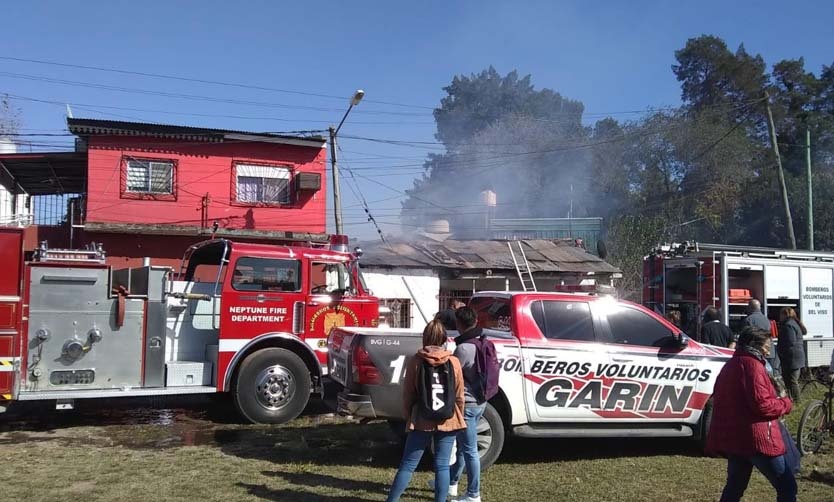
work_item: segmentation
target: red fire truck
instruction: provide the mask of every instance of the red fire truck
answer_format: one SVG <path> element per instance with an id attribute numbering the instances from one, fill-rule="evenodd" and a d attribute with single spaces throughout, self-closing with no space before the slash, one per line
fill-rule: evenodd
<path id="1" fill-rule="evenodd" d="M 749 301 L 755 298 L 761 302 L 763 311 L 772 321 L 778 321 L 780 308 L 791 307 L 796 311 L 809 331 L 804 340 L 808 367 L 829 366 L 834 348 L 834 315 L 832 311 L 832 291 L 834 287 L 834 253 L 817 252 L 685 242 L 657 246 L 644 258 L 643 277 L 643 304 L 659 313 L 679 310 L 682 317 L 682 328 L 691 336 L 697 339 L 701 314 L 709 305 L 719 309 L 724 323 L 736 332 L 740 331 Z"/>
<path id="2" fill-rule="evenodd" d="M 117 270 L 105 264 L 104 252 L 100 247 L 83 250 L 54 250 L 42 243 L 38 249 L 24 253 L 22 229 L 0 228 L 0 386 L 0 411 L 16 401 L 53 400 L 59 408 L 72 408 L 76 399 L 231 392 L 239 412 L 251 422 L 282 423 L 300 415 L 312 392 L 320 392 L 326 370 L 326 336 L 333 326 L 375 326 L 378 322 L 378 300 L 370 295 L 362 281 L 357 267 L 358 253 L 348 253 L 346 236 L 332 236 L 330 245 L 319 248 L 243 243 L 214 238 L 187 248 L 179 271 L 152 265 Z"/>

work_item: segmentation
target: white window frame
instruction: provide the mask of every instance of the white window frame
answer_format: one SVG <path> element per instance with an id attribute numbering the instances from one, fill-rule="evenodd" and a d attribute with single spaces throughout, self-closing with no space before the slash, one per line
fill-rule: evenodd
<path id="1" fill-rule="evenodd" d="M 286 205 L 292 203 L 292 193 L 291 188 L 292 170 L 286 166 L 271 166 L 241 163 L 235 165 L 235 179 L 236 185 L 235 196 L 235 200 L 240 203 L 249 204 L 275 204 Z M 278 192 L 279 198 L 276 200 L 265 200 L 264 191 L 265 180 L 286 180 L 286 185 Z M 258 192 L 253 200 L 242 193 L 241 187 L 242 183 L 242 178 L 259 179 Z"/>
<path id="2" fill-rule="evenodd" d="M 125 173 L 126 177 L 125 192 L 130 193 L 168 195 L 173 195 L 174 191 L 174 172 L 176 168 L 175 163 L 171 161 L 138 159 L 128 159 L 126 163 Z M 169 168 L 168 190 L 162 191 L 154 190 L 151 181 L 153 177 L 152 175 L 154 168 L 160 168 L 162 167 Z M 130 175 L 131 169 L 141 169 L 146 171 L 145 179 L 146 183 L 144 189 L 139 190 L 131 187 L 131 177 Z"/>

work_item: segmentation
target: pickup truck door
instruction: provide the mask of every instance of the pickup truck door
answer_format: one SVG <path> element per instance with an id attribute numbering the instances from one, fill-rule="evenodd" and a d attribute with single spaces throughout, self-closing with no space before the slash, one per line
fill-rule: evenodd
<path id="1" fill-rule="evenodd" d="M 600 317 L 605 336 L 610 339 L 606 346 L 611 363 L 600 376 L 610 385 L 603 408 L 596 412 L 599 416 L 608 419 L 667 421 L 696 423 L 708 398 L 712 382 L 723 364 L 710 357 L 716 355 L 693 342 L 683 347 L 676 338 L 679 332 L 642 309 L 624 304 L 600 305 L 603 310 Z"/>
<path id="2" fill-rule="evenodd" d="M 539 340 L 531 333 L 522 344 L 524 367 L 524 387 L 531 422 L 572 422 L 591 421 L 599 419 L 592 409 L 598 407 L 602 390 L 592 378 L 599 367 L 609 364 L 608 352 L 596 336 L 600 328 L 588 301 L 536 300 L 530 304 L 531 313 L 536 325 L 529 329 L 537 328 L 540 336 Z"/>

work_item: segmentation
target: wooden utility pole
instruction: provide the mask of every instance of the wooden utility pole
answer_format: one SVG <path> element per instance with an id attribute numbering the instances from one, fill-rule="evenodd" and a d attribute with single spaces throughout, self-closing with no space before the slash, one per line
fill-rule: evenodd
<path id="1" fill-rule="evenodd" d="M 333 190 L 334 211 L 335 221 L 335 234 L 343 234 L 340 189 L 340 182 L 337 161 L 337 155 L 336 138 L 337 130 L 330 126 L 329 131 L 331 154 L 331 159 Z"/>
<path id="2" fill-rule="evenodd" d="M 766 90 L 764 94 L 766 110 L 768 118 L 768 125 L 772 146 L 776 160 L 782 198 L 786 219 L 786 223 L 791 249 L 797 249 L 796 241 L 788 197 L 783 169 L 779 152 L 776 133 L 769 101 L 769 95 Z"/>
<path id="3" fill-rule="evenodd" d="M 813 252 L 814 249 L 814 181 L 811 177 L 811 129 L 805 129 L 805 164 L 807 168 L 808 178 L 808 249 Z"/>

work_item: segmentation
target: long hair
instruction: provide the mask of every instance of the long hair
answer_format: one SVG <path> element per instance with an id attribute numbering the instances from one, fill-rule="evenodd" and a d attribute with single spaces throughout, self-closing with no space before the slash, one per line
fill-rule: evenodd
<path id="1" fill-rule="evenodd" d="M 780 311 L 780 320 L 783 324 L 789 320 L 794 320 L 799 326 L 803 335 L 807 335 L 807 329 L 801 321 L 798 316 L 796 312 L 793 308 L 789 307 L 783 307 Z"/>
<path id="2" fill-rule="evenodd" d="M 423 347 L 432 346 L 441 346 L 446 342 L 447 338 L 446 331 L 441 321 L 437 319 L 433 319 L 424 329 L 422 337 Z"/>

